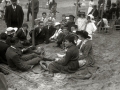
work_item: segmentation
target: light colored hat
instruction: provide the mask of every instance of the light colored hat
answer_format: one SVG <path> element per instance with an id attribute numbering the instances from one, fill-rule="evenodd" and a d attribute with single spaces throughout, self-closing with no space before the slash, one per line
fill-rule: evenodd
<path id="1" fill-rule="evenodd" d="M 66 19 L 69 20 L 69 17 L 67 15 Z"/>
<path id="2" fill-rule="evenodd" d="M 87 15 L 91 17 L 90 18 L 91 20 L 95 18 L 94 17 L 92 14 Z"/>
<path id="3" fill-rule="evenodd" d="M 56 22 L 54 26 L 57 26 L 61 24 L 60 22 Z"/>
<path id="4" fill-rule="evenodd" d="M 19 29 L 15 27 L 16 28 L 10 27 L 8 27 L 5 32 L 6 34 L 10 35 L 14 33 Z"/>

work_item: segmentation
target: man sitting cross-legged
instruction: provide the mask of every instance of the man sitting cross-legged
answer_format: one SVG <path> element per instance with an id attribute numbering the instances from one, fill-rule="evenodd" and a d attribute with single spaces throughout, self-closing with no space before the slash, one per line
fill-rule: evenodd
<path id="1" fill-rule="evenodd" d="M 26 71 L 32 68 L 32 67 L 40 62 L 41 59 L 42 61 L 42 57 L 41 57 L 37 54 L 34 53 L 26 55 L 22 55 L 24 54 L 22 53 L 28 49 L 22 49 L 22 51 L 19 47 L 18 41 L 17 43 L 13 38 L 11 42 L 14 44 L 8 48 L 6 52 L 6 58 L 8 62 L 8 65 L 14 70 L 18 69 L 22 71 Z"/>
<path id="2" fill-rule="evenodd" d="M 49 38 L 51 39 L 50 40 L 56 41 L 58 36 L 59 36 L 60 33 L 62 33 L 61 24 L 58 22 L 56 22 L 54 26 L 55 26 L 56 30 L 53 36 Z"/>
<path id="3" fill-rule="evenodd" d="M 47 25 L 43 28 L 42 32 L 44 36 L 45 34 L 45 43 L 48 44 L 49 44 L 50 41 L 49 40 L 51 36 L 53 36 L 56 30 L 54 26 L 53 27 L 53 22 L 50 20 L 48 20 Z"/>

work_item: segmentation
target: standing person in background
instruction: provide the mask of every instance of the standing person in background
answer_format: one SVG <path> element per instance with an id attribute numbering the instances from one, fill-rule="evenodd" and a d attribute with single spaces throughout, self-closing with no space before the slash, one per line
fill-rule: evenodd
<path id="1" fill-rule="evenodd" d="M 31 7 L 32 5 L 31 0 L 28 0 L 27 6 L 28 5 L 27 17 L 27 21 L 29 21 L 29 14 L 33 15 L 32 14 L 32 10 Z"/>
<path id="2" fill-rule="evenodd" d="M 34 21 L 37 17 L 37 15 L 39 11 L 39 1 L 37 0 L 31 0 L 34 1 Z M 32 9 L 32 4 L 31 6 L 31 11 Z M 32 2 L 31 1 L 31 3 L 32 3 Z"/>
<path id="3" fill-rule="evenodd" d="M 92 19 L 93 19 L 92 15 L 88 15 L 86 25 L 84 30 L 88 32 L 88 36 L 90 37 L 90 40 L 92 40 L 92 37 L 94 33 L 97 29 L 96 25 L 95 24 Z"/>
<path id="4" fill-rule="evenodd" d="M 100 7 L 102 3 L 103 5 L 104 0 L 98 0 L 98 10 Z"/>
<path id="5" fill-rule="evenodd" d="M 86 21 L 85 14 L 85 12 L 80 12 L 78 15 L 78 19 L 77 19 L 75 24 L 78 26 L 78 31 L 84 30 Z"/>
<path id="6" fill-rule="evenodd" d="M 50 11 L 52 7 L 55 3 L 55 0 L 48 0 L 49 4 L 49 9 Z"/>
<path id="7" fill-rule="evenodd" d="M 94 4 L 95 4 L 93 0 L 92 0 L 89 2 L 89 6 L 87 14 L 88 15 L 93 8 Z"/>
<path id="8" fill-rule="evenodd" d="M 116 3 L 112 3 L 112 6 L 110 10 L 111 19 L 116 19 L 117 8 L 116 7 Z"/>
<path id="9" fill-rule="evenodd" d="M 110 7 L 111 7 L 111 0 L 107 0 L 107 6 Z"/>
<path id="10" fill-rule="evenodd" d="M 24 17 L 24 13 L 22 7 L 18 5 L 17 4 L 17 0 L 11 0 L 12 4 L 12 5 L 7 6 L 5 12 L 5 20 L 7 27 L 15 27 L 20 28 L 22 25 Z"/>
<path id="11" fill-rule="evenodd" d="M 97 5 L 94 5 L 93 8 L 88 15 L 91 14 L 93 15 L 95 19 L 97 19 L 99 14 L 98 10 L 97 9 Z"/>

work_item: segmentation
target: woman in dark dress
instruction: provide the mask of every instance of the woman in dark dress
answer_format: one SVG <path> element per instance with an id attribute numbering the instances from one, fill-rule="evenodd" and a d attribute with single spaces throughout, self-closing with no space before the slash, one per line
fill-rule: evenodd
<path id="1" fill-rule="evenodd" d="M 48 65 L 50 66 L 48 66 L 49 74 L 50 76 L 54 76 L 54 73 L 74 73 L 77 69 L 78 71 L 79 65 L 78 61 L 79 55 L 79 51 L 75 44 L 74 39 L 75 41 L 74 35 L 73 35 L 69 34 L 71 35 L 66 36 L 65 41 L 65 45 L 67 49 L 66 54 L 62 59 L 62 60 L 55 61 Z"/>

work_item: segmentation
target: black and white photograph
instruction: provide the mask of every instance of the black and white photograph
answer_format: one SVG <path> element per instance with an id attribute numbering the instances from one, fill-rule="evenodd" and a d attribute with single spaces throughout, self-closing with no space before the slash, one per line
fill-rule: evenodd
<path id="1" fill-rule="evenodd" d="M 120 90 L 120 0 L 0 0 L 0 90 Z"/>

